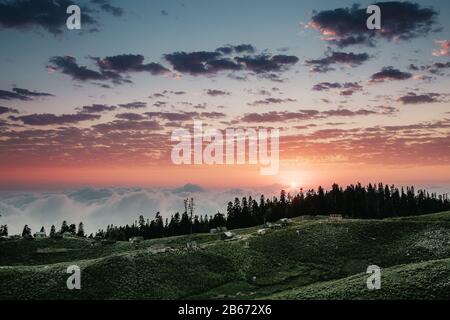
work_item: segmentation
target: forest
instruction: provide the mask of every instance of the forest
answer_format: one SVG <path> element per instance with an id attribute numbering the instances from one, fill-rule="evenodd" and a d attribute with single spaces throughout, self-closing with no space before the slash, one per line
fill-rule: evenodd
<path id="1" fill-rule="evenodd" d="M 380 219 L 428 214 L 450 210 L 450 203 L 447 194 L 439 195 L 421 189 L 416 192 L 413 186 L 399 189 L 393 185 L 375 184 L 370 184 L 365 187 L 359 183 L 343 188 L 336 184 L 332 185 L 331 189 L 325 190 L 319 186 L 317 190 L 313 189 L 305 190 L 301 189 L 293 195 L 281 189 L 279 197 L 266 198 L 263 194 L 259 199 L 254 199 L 250 196 L 235 199 L 229 202 L 225 213 L 218 212 L 213 215 L 195 213 L 194 198 L 184 200 L 184 212 L 172 214 L 169 218 L 164 219 L 160 212 L 156 213 L 153 220 L 147 219 L 141 214 L 138 219 L 129 225 L 121 226 L 109 225 L 88 237 L 120 241 L 124 241 L 137 236 L 149 239 L 182 235 L 193 233 L 208 233 L 212 228 L 223 227 L 235 229 L 261 225 L 267 222 L 274 222 L 280 219 L 293 217 L 338 214 L 350 219 Z M 58 237 L 65 233 L 80 237 L 85 237 L 84 226 L 82 222 L 77 226 L 63 221 L 62 225 L 58 232 L 53 224 L 50 231 L 50 237 Z M 31 230 L 26 224 L 22 233 L 22 237 L 31 237 Z M 0 236 L 7 236 L 7 226 L 0 226 Z M 46 232 L 43 227 L 40 232 Z"/>

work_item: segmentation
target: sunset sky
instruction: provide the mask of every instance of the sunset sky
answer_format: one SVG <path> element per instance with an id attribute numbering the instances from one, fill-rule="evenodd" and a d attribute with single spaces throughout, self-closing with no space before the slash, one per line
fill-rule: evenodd
<path id="1" fill-rule="evenodd" d="M 382 181 L 390 183 L 450 187 L 450 3 L 446 1 L 394 2 L 382 5 L 382 30 L 369 31 L 365 25 L 365 8 L 373 2 L 360 1 L 360 8 L 352 7 L 355 1 L 213 1 L 209 0 L 183 1 L 40 1 L 0 1 L 0 186 L 1 190 L 42 189 L 56 187 L 115 186 L 173 187 L 191 183 L 211 188 L 258 187 L 277 184 L 295 187 Z M 170 158 L 172 132 L 177 128 L 191 129 L 194 120 L 202 120 L 205 126 L 222 130 L 229 128 L 280 128 L 280 172 L 273 176 L 260 176 L 260 165 L 173 165 Z M 67 30 L 65 8 L 72 3 L 80 5 L 82 14 L 82 31 Z"/>

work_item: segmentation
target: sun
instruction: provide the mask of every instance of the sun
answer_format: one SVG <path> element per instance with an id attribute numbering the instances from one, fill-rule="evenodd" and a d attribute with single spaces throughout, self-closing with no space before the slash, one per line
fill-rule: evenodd
<path id="1" fill-rule="evenodd" d="M 297 188 L 298 184 L 297 182 L 293 181 L 290 182 L 290 187 L 293 189 Z"/>

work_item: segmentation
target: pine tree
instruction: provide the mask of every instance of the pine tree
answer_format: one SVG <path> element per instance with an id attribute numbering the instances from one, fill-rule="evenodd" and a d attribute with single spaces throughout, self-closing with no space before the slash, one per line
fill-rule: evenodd
<path id="1" fill-rule="evenodd" d="M 4 236 L 7 237 L 8 235 L 8 229 L 7 225 L 2 225 L 4 226 L 0 226 L 0 236 Z"/>
<path id="2" fill-rule="evenodd" d="M 31 237 L 31 229 L 27 226 L 29 225 L 25 225 L 22 232 L 22 237 L 26 238 Z"/>
<path id="3" fill-rule="evenodd" d="M 68 222 L 64 220 L 62 223 L 61 230 L 60 228 L 60 233 L 62 234 L 66 232 L 69 232 L 70 231 L 69 227 L 67 223 Z"/>
<path id="4" fill-rule="evenodd" d="M 83 237 L 85 236 L 84 229 L 84 224 L 81 222 L 80 221 L 78 228 L 77 236 L 79 237 Z"/>
<path id="5" fill-rule="evenodd" d="M 50 237 L 52 238 L 56 236 L 56 229 L 54 225 L 52 225 L 50 231 Z"/>
<path id="6" fill-rule="evenodd" d="M 76 235 L 76 225 L 74 224 L 72 224 L 69 226 L 69 230 L 68 230 L 72 235 Z"/>

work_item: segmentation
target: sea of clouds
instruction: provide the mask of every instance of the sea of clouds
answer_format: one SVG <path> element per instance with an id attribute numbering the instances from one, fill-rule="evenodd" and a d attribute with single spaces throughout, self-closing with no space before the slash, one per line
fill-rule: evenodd
<path id="1" fill-rule="evenodd" d="M 25 224 L 31 227 L 33 233 L 38 231 L 43 225 L 48 233 L 53 223 L 58 230 L 63 220 L 66 220 L 69 224 L 83 222 L 87 233 L 94 232 L 111 224 L 118 225 L 132 224 L 142 214 L 145 218 L 153 219 L 156 213 L 160 211 L 164 219 L 175 213 L 184 211 L 184 199 L 194 197 L 195 215 L 213 215 L 219 211 L 225 213 L 228 201 L 233 201 L 235 197 L 251 196 L 259 200 L 260 195 L 272 196 L 279 194 L 280 186 L 272 186 L 255 190 L 232 189 L 220 190 L 208 190 L 196 185 L 188 184 L 179 188 L 96 188 L 88 187 L 79 189 L 56 192 L 4 192 L 0 194 L 0 225 L 8 224 L 9 235 L 21 233 Z"/>
<path id="2" fill-rule="evenodd" d="M 194 184 L 187 184 L 177 188 L 100 188 L 88 187 L 63 191 L 45 192 L 32 192 L 4 191 L 0 192 L 0 225 L 8 224 L 9 235 L 21 233 L 25 224 L 32 228 L 32 233 L 39 231 L 43 225 L 48 233 L 53 223 L 58 231 L 64 219 L 70 224 L 83 222 L 87 234 L 94 233 L 99 229 L 106 229 L 106 225 L 131 225 L 141 214 L 147 219 L 153 219 L 159 210 L 164 219 L 177 212 L 182 213 L 184 209 L 184 199 L 194 197 L 195 215 L 213 215 L 219 211 L 225 214 L 228 201 L 234 201 L 235 197 L 251 196 L 258 201 L 262 193 L 267 197 L 278 196 L 282 186 L 274 185 L 253 189 L 206 189 Z M 445 186 L 422 186 L 429 191 L 441 194 L 450 192 L 450 188 L 447 183 Z"/>

